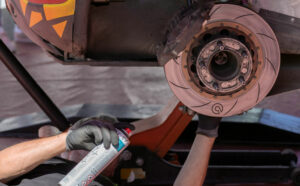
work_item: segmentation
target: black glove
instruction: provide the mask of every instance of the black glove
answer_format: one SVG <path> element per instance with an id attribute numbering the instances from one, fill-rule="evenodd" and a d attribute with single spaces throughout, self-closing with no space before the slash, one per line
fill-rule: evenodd
<path id="1" fill-rule="evenodd" d="M 91 150 L 95 147 L 103 142 L 105 148 L 108 149 L 111 144 L 116 146 L 119 142 L 119 138 L 115 129 L 116 128 L 129 128 L 134 131 L 134 126 L 128 123 L 118 123 L 118 120 L 111 116 L 103 115 L 99 117 L 85 118 L 78 121 L 71 127 L 68 133 L 66 140 L 66 148 L 68 151 L 73 150 Z"/>
<path id="2" fill-rule="evenodd" d="M 206 116 L 199 114 L 198 115 L 198 127 L 196 132 L 197 134 L 201 134 L 210 137 L 216 137 L 218 136 L 218 132 L 219 124 L 222 118 Z"/>

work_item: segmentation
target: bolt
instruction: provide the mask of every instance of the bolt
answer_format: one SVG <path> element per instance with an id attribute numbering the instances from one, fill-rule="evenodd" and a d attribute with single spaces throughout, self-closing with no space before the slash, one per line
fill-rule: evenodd
<path id="1" fill-rule="evenodd" d="M 143 158 L 137 158 L 136 160 L 136 164 L 139 166 L 143 166 L 144 165 L 144 161 Z"/>
<path id="2" fill-rule="evenodd" d="M 248 56 L 246 51 L 242 51 L 241 54 L 245 59 L 247 56 Z"/>
<path id="3" fill-rule="evenodd" d="M 200 67 L 204 67 L 205 66 L 205 62 L 204 61 L 200 61 L 200 63 L 199 61 Z"/>
<path id="4" fill-rule="evenodd" d="M 213 83 L 213 85 L 214 89 L 218 90 L 219 88 L 219 87 L 218 83 Z"/>
<path id="5" fill-rule="evenodd" d="M 217 46 L 221 47 L 222 45 L 223 47 L 223 42 L 221 41 L 217 41 Z"/>
<path id="6" fill-rule="evenodd" d="M 241 72 L 244 74 L 247 73 L 248 69 L 247 71 L 247 68 L 242 68 Z"/>
<path id="7" fill-rule="evenodd" d="M 245 84 L 245 80 L 243 76 L 241 76 L 238 78 L 241 83 L 244 84 Z"/>
<path id="8" fill-rule="evenodd" d="M 205 79 L 208 83 L 212 82 L 213 79 L 212 76 L 211 76 L 208 74 L 207 73 Z"/>
<path id="9" fill-rule="evenodd" d="M 243 59 L 242 65 L 245 66 L 249 65 L 248 64 L 248 59 Z"/>
<path id="10" fill-rule="evenodd" d="M 215 46 L 213 45 L 208 48 L 212 51 L 215 50 Z"/>
<path id="11" fill-rule="evenodd" d="M 224 46 L 222 41 L 218 41 L 217 44 L 217 46 L 221 49 L 219 50 L 224 50 Z"/>
<path id="12" fill-rule="evenodd" d="M 228 84 L 228 82 L 223 82 L 221 85 L 222 88 L 227 88 Z"/>
<path id="13" fill-rule="evenodd" d="M 208 73 L 205 67 L 202 67 L 201 71 L 202 75 L 206 76 Z"/>

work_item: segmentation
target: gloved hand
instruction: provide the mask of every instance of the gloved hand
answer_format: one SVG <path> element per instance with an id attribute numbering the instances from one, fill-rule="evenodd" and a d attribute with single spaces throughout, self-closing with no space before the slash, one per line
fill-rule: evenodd
<path id="1" fill-rule="evenodd" d="M 73 150 L 91 150 L 95 147 L 103 142 L 105 148 L 108 149 L 111 143 L 113 145 L 118 145 L 119 141 L 119 138 L 115 129 L 116 128 L 122 129 L 123 128 L 129 128 L 134 131 L 134 126 L 128 123 L 119 123 L 117 119 L 111 116 L 105 115 L 101 115 L 103 116 L 97 117 L 85 118 L 78 121 L 69 129 L 68 134 L 66 140 L 66 148 L 68 151 Z"/>
<path id="2" fill-rule="evenodd" d="M 210 137 L 215 137 L 215 139 L 218 135 L 219 124 L 222 118 L 206 116 L 199 114 L 198 115 L 198 127 L 196 132 L 197 134 L 201 134 Z"/>

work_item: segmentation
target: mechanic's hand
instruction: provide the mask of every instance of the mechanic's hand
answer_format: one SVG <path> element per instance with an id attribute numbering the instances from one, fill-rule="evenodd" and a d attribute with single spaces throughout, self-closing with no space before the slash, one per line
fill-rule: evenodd
<path id="1" fill-rule="evenodd" d="M 218 137 L 218 134 L 219 124 L 222 118 L 206 116 L 199 114 L 198 115 L 198 127 L 196 132 L 197 134 L 201 134 L 210 137 L 214 137 L 214 138 Z"/>
<path id="2" fill-rule="evenodd" d="M 117 119 L 111 116 L 105 115 L 101 115 L 103 116 L 97 117 L 85 118 L 78 121 L 71 127 L 68 133 L 66 140 L 66 148 L 68 151 L 73 150 L 91 150 L 98 145 L 103 143 L 105 148 L 108 149 L 111 143 L 113 145 L 118 145 L 119 139 L 115 128 L 129 128 L 134 131 L 134 126 L 128 123 L 119 123 Z"/>

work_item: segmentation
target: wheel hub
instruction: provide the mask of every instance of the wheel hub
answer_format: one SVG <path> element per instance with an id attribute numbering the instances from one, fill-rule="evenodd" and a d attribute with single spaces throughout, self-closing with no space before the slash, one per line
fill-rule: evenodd
<path id="1" fill-rule="evenodd" d="M 250 52 L 244 44 L 237 40 L 229 38 L 220 38 L 212 41 L 203 47 L 198 56 L 196 64 L 198 78 L 205 86 L 210 91 L 215 94 L 226 93 L 231 93 L 243 87 L 250 77 L 252 69 L 252 58 Z"/>
<path id="2" fill-rule="evenodd" d="M 221 22 L 213 22 L 206 25 L 205 29 L 196 36 L 193 41 L 192 40 L 182 55 L 185 60 L 182 61 L 184 76 L 191 86 L 195 91 L 207 93 L 206 97 L 213 97 L 218 100 L 220 96 L 224 97 L 220 99 L 227 99 L 226 96 L 233 97 L 239 95 L 241 90 L 251 88 L 254 78 L 260 75 L 262 64 L 259 62 L 262 61 L 262 54 L 260 50 L 260 44 L 248 29 L 242 25 L 231 22 L 223 21 Z"/>

